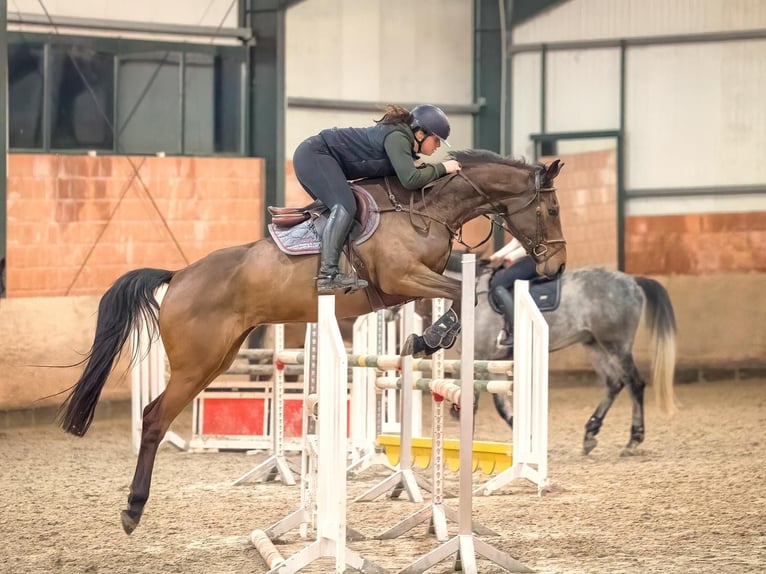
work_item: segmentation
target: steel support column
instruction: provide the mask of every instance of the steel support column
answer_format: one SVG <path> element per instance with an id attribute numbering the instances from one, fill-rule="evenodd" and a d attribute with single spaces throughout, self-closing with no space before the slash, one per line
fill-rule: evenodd
<path id="1" fill-rule="evenodd" d="M 5 297 L 6 293 L 5 284 L 7 241 L 7 184 L 8 120 L 8 50 L 7 43 L 8 39 L 7 28 L 7 0 L 0 0 L 0 297 Z"/>
<path id="2" fill-rule="evenodd" d="M 248 56 L 248 111 L 247 116 L 246 155 L 253 157 L 262 157 L 265 161 L 264 233 L 268 222 L 267 205 L 284 205 L 285 201 L 285 48 L 284 44 L 285 28 L 285 3 L 275 0 L 246 0 L 244 10 L 240 10 L 240 17 L 244 19 L 240 24 L 251 28 L 255 44 L 250 46 Z"/>

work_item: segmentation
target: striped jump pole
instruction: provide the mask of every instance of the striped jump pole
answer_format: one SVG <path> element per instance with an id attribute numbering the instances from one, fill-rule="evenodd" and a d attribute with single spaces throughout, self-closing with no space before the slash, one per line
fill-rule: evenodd
<path id="1" fill-rule="evenodd" d="M 335 315 L 335 297 L 331 295 L 318 296 L 317 351 L 317 392 L 319 397 L 317 426 L 316 535 L 315 541 L 296 554 L 281 562 L 269 571 L 270 574 L 291 574 L 322 558 L 335 557 L 335 573 L 345 572 L 348 565 L 363 573 L 382 574 L 387 571 L 346 547 L 347 530 L 346 518 L 347 394 L 347 356 Z"/>
<path id="2" fill-rule="evenodd" d="M 357 497 L 353 502 L 371 501 L 386 493 L 395 499 L 405 491 L 410 501 L 420 503 L 424 501 L 420 488 L 431 490 L 431 485 L 413 470 L 412 463 L 413 407 L 413 383 L 414 375 L 412 366 L 413 356 L 401 357 L 399 365 L 402 371 L 402 379 L 405 383 L 401 385 L 401 419 L 400 426 L 402 455 L 397 469 L 393 469 L 393 473 Z M 414 328 L 414 302 L 405 304 L 402 310 L 402 329 L 405 334 L 411 333 Z"/>
<path id="3" fill-rule="evenodd" d="M 455 555 L 454 570 L 470 574 L 478 574 L 476 559 L 477 554 L 482 556 L 511 572 L 532 572 L 522 564 L 474 535 L 478 527 L 472 520 L 472 445 L 473 423 L 473 386 L 472 367 L 474 350 L 475 254 L 465 254 L 462 259 L 462 311 L 461 315 L 462 331 L 461 382 L 462 392 L 460 398 L 461 415 L 460 420 L 460 452 L 458 534 L 432 550 L 402 570 L 398 574 L 414 574 L 423 572 L 450 556 Z"/>
<path id="4" fill-rule="evenodd" d="M 271 406 L 270 410 L 272 442 L 271 455 L 232 483 L 238 485 L 259 480 L 272 480 L 278 477 L 283 484 L 291 486 L 296 484 L 295 478 L 288 464 L 285 456 L 284 433 L 284 401 L 285 379 L 285 364 L 277 359 L 284 350 L 284 325 L 278 323 L 274 328 L 274 348 L 271 355 L 274 359 L 273 370 L 273 381 L 271 387 Z"/>

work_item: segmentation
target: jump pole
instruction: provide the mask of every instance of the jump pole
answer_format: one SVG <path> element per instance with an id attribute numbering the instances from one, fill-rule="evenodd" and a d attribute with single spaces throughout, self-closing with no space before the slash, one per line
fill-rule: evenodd
<path id="1" fill-rule="evenodd" d="M 344 573 L 347 566 L 368 574 L 386 574 L 386 570 L 346 547 L 346 515 L 347 399 L 347 356 L 335 315 L 335 297 L 331 295 L 318 296 L 317 351 L 317 391 L 319 395 L 317 430 L 317 501 L 316 540 L 298 553 L 279 563 L 268 572 L 272 574 L 292 574 L 320 558 L 335 557 L 335 573 Z"/>
<path id="2" fill-rule="evenodd" d="M 375 465 L 382 465 L 393 471 L 385 455 L 376 449 L 376 437 L 382 425 L 383 413 L 382 409 L 383 395 L 377 392 L 374 382 L 376 374 L 369 369 L 354 368 L 352 372 L 351 413 L 351 427 L 350 431 L 351 443 L 350 461 L 347 471 L 354 476 Z M 359 317 L 354 323 L 352 349 L 354 356 L 372 351 L 378 356 L 384 352 L 384 346 L 388 344 L 388 325 L 385 319 L 385 309 Z M 350 356 L 350 366 L 356 366 Z"/>
<path id="3" fill-rule="evenodd" d="M 432 493 L 431 502 L 384 532 L 376 537 L 380 539 L 390 539 L 399 537 L 419 524 L 428 521 L 428 532 L 435 535 L 438 541 L 448 541 L 447 519 L 458 523 L 459 517 L 456 511 L 444 504 L 444 396 L 432 393 L 432 485 L 427 489 Z M 435 380 L 444 379 L 445 366 L 444 350 L 442 349 L 432 355 L 431 373 Z M 435 298 L 432 302 L 432 315 L 439 318 L 445 311 L 445 300 Z M 400 464 L 412 464 L 411 439 L 409 437 L 406 450 L 402 448 Z M 473 352 L 472 349 L 466 373 L 473 389 Z M 402 389 L 412 387 L 412 380 L 404 380 L 404 374 L 412 371 L 402 363 Z M 483 535 L 495 535 L 495 532 L 481 525 L 474 523 L 472 528 Z M 474 293 L 473 278 L 468 278 L 472 281 L 470 291 Z M 468 289 L 464 277 L 463 290 Z M 473 309 L 473 296 L 472 294 L 470 308 Z M 402 446 L 406 442 L 402 433 Z"/>
<path id="4" fill-rule="evenodd" d="M 301 467 L 301 499 L 299 508 L 280 520 L 265 531 L 254 530 L 251 535 L 251 540 L 259 551 L 262 549 L 269 550 L 267 545 L 262 542 L 262 531 L 270 541 L 297 527 L 302 538 L 307 538 L 309 528 L 314 522 L 316 485 L 317 481 L 316 470 L 316 426 L 314 418 L 308 414 L 308 406 L 310 398 L 317 391 L 317 323 L 308 323 L 304 343 L 304 351 L 292 358 L 303 365 L 304 375 L 302 430 Z M 270 563 L 272 553 L 260 553 L 270 567 L 277 567 Z"/>
<path id="5" fill-rule="evenodd" d="M 353 502 L 370 501 L 390 491 L 392 498 L 398 497 L 402 492 L 406 492 L 410 501 L 420 503 L 424 501 L 420 487 L 430 491 L 432 487 L 427 481 L 415 473 L 412 467 L 412 443 L 413 429 L 412 414 L 413 394 L 412 383 L 414 374 L 412 368 L 413 356 L 401 357 L 400 363 L 403 382 L 401 392 L 401 454 L 399 466 L 392 474 L 357 497 Z M 408 302 L 402 310 L 402 325 L 404 333 L 412 332 L 414 325 L 414 302 Z"/>
<path id="6" fill-rule="evenodd" d="M 510 468 L 497 475 L 476 490 L 476 494 L 489 495 L 518 478 L 524 478 L 536 484 L 539 496 L 550 488 L 547 466 L 548 444 L 548 387 L 549 327 L 530 295 L 528 281 L 516 281 L 514 287 L 515 310 L 514 325 L 514 369 L 513 398 L 514 420 L 512 437 L 513 451 L 513 462 Z"/>
<path id="7" fill-rule="evenodd" d="M 139 325 L 132 333 L 132 344 L 138 360 L 131 370 L 131 392 L 132 446 L 134 454 L 138 454 L 143 428 L 143 409 L 164 391 L 166 386 L 165 377 L 165 367 L 166 363 L 164 346 L 159 335 L 155 342 L 151 341 L 145 324 L 142 320 Z M 180 450 L 187 450 L 188 442 L 172 430 L 168 430 L 163 438 L 162 443 L 168 442 Z M 155 300 L 160 305 L 167 290 L 167 285 L 163 285 L 155 291 Z"/>
<path id="8" fill-rule="evenodd" d="M 414 574 L 424 572 L 449 556 L 455 554 L 455 563 L 454 570 L 470 574 L 478 574 L 476 555 L 480 555 L 511 572 L 533 572 L 524 565 L 474 535 L 475 526 L 472 522 L 472 458 L 473 410 L 474 313 L 475 273 L 475 254 L 464 254 L 462 260 L 462 314 L 461 383 L 462 389 L 460 400 L 461 413 L 460 422 L 460 449 L 458 534 L 426 554 L 398 573 L 401 574 Z M 437 376 L 436 369 L 433 377 Z"/>
<path id="9" fill-rule="evenodd" d="M 296 485 L 296 480 L 286 460 L 284 442 L 284 399 L 285 377 L 285 364 L 279 360 L 280 353 L 284 351 L 284 324 L 278 324 L 274 326 L 273 379 L 271 387 L 271 405 L 270 412 L 271 416 L 272 454 L 249 471 L 233 482 L 233 486 L 263 479 L 269 482 L 278 476 L 283 484 L 291 486 Z"/>

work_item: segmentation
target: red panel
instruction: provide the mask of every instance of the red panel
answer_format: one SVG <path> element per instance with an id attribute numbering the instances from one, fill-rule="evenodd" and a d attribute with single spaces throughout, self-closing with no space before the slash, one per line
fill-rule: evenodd
<path id="1" fill-rule="evenodd" d="M 231 435 L 262 436 L 264 432 L 264 399 L 254 398 L 203 398 L 203 413 L 201 435 Z"/>
<path id="2" fill-rule="evenodd" d="M 285 398 L 284 403 L 284 437 L 298 437 L 302 436 L 302 422 L 303 402 L 303 398 L 295 399 L 289 399 Z"/>
<path id="3" fill-rule="evenodd" d="M 203 409 L 201 435 L 223 435 L 264 436 L 264 419 L 271 416 L 270 412 L 264 414 L 264 399 L 235 397 L 229 398 L 211 398 L 203 395 L 201 399 L 203 404 Z M 302 424 L 303 402 L 302 397 L 297 399 L 286 398 L 284 402 L 284 437 L 302 437 Z M 346 436 L 350 436 L 350 401 L 347 401 L 347 416 L 348 432 Z"/>

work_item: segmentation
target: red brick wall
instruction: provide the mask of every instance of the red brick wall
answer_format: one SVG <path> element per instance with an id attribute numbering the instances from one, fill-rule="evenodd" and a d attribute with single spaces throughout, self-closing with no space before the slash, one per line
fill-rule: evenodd
<path id="1" fill-rule="evenodd" d="M 633 274 L 656 275 L 693 275 L 728 272 L 766 272 L 766 212 L 718 213 L 645 216 L 627 216 L 625 222 L 625 257 L 626 271 Z M 562 223 L 568 246 L 568 269 L 589 266 L 602 266 L 615 269 L 617 264 L 616 157 L 614 151 L 598 151 L 562 156 L 565 166 L 556 181 L 557 195 L 562 207 Z"/>
<path id="2" fill-rule="evenodd" d="M 263 226 L 263 160 L 250 158 L 205 158 L 35 155 L 11 154 L 8 159 L 7 293 L 9 297 L 77 295 L 99 295 L 118 277 L 129 270 L 140 267 L 180 268 L 219 248 L 251 241 L 261 237 Z"/>
<path id="3" fill-rule="evenodd" d="M 251 241 L 263 236 L 263 160 L 248 158 L 171 158 L 108 156 L 71 156 L 11 154 L 8 159 L 8 229 L 7 288 L 9 297 L 80 295 L 100 295 L 116 278 L 131 269 L 148 266 L 177 269 L 219 248 Z M 626 268 L 629 273 L 657 275 L 766 271 L 766 212 L 627 217 L 626 222 Z M 616 222 L 614 151 L 580 153 L 562 158 L 567 164 L 556 182 L 569 249 L 569 269 L 591 265 L 615 266 Z M 286 167 L 286 205 L 302 205 L 311 200 L 296 181 L 290 161 Z M 469 223 L 464 230 L 465 241 L 473 245 L 485 237 L 489 223 L 482 219 Z M 491 247 L 491 241 L 478 251 L 485 255 Z M 134 177 L 134 165 L 140 177 Z"/>
<path id="4" fill-rule="evenodd" d="M 554 182 L 561 207 L 562 228 L 567 242 L 568 269 L 597 266 L 613 269 L 617 269 L 617 198 L 616 155 L 613 149 L 558 156 L 564 164 L 561 172 Z M 549 164 L 554 158 L 543 158 L 544 163 Z"/>
<path id="5" fill-rule="evenodd" d="M 654 216 L 629 216 L 626 221 L 626 271 L 635 274 L 673 274 L 694 275 L 725 272 L 766 272 L 766 212 L 718 213 Z"/>

